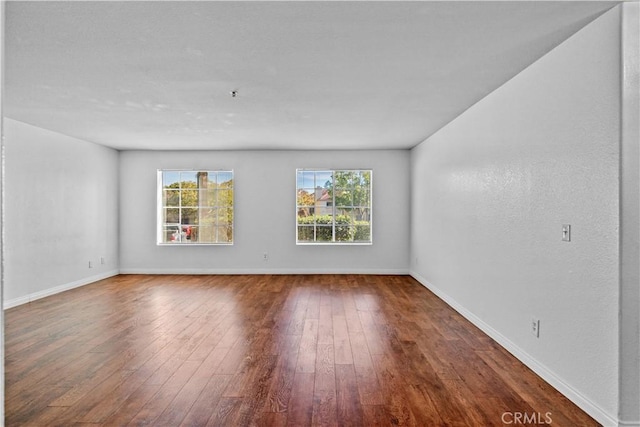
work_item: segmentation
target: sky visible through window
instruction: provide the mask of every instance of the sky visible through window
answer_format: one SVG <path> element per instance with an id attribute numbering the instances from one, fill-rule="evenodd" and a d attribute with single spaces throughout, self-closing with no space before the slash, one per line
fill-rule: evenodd
<path id="1" fill-rule="evenodd" d="M 301 188 L 303 189 L 308 188 L 313 189 L 317 187 L 325 187 L 327 183 L 332 181 L 333 175 L 333 171 L 299 171 L 297 175 L 297 188 Z"/>
<path id="2" fill-rule="evenodd" d="M 192 182 L 196 185 L 198 181 L 197 177 L 198 171 L 162 171 L 162 178 L 163 182 L 162 184 L 164 188 L 174 185 L 181 182 Z M 208 182 L 220 184 L 231 181 L 233 178 L 233 173 L 229 171 L 221 171 L 217 172 L 207 172 Z"/>

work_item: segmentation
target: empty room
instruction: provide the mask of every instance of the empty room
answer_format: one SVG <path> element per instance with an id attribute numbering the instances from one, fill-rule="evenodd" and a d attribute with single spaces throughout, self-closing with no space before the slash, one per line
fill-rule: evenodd
<path id="1" fill-rule="evenodd" d="M 6 426 L 512 426 L 640 426 L 640 2 L 632 1 L 5 1 L 0 2 L 2 155 L 1 271 L 2 323 L 1 416 Z"/>

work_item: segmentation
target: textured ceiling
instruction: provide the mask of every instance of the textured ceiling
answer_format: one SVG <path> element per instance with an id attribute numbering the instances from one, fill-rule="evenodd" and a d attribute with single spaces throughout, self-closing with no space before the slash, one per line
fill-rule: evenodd
<path id="1" fill-rule="evenodd" d="M 191 2 L 179 1 L 157 2 L 12 2 L 6 5 L 5 110 L 7 117 L 61 133 L 119 149 L 342 149 L 409 148 L 420 142 L 615 4 L 614 2 L 419 2 Z"/>

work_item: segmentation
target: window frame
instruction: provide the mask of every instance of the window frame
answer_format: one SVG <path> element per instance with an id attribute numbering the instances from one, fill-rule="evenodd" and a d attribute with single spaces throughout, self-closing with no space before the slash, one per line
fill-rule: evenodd
<path id="1" fill-rule="evenodd" d="M 235 239 L 235 174 L 233 169 L 157 169 L 156 193 L 157 193 L 156 209 L 157 213 L 156 228 L 156 246 L 176 247 L 207 246 L 230 246 L 234 245 Z M 181 227 L 186 224 L 174 223 L 165 223 L 164 210 L 173 206 L 164 205 L 164 192 L 163 177 L 166 172 L 183 173 L 201 173 L 217 173 L 230 173 L 232 183 L 231 192 L 231 224 L 223 224 L 231 227 L 231 241 L 225 242 L 186 242 L 182 241 L 178 242 L 168 242 L 164 241 L 165 228 L 171 226 Z M 213 226 L 217 228 L 221 227 L 216 216 L 216 221 Z M 193 208 L 199 210 L 204 207 L 199 204 Z M 196 186 L 195 190 L 199 191 L 200 188 Z M 221 207 L 215 204 L 216 209 Z M 176 208 L 182 209 L 181 205 Z"/>
<path id="2" fill-rule="evenodd" d="M 315 245 L 318 246 L 331 246 L 335 245 L 342 246 L 369 246 L 373 245 L 373 168 L 296 168 L 295 172 L 296 176 L 294 209 L 295 207 L 295 231 L 296 245 L 303 246 Z M 314 241 L 299 241 L 299 234 L 298 211 L 301 206 L 298 203 L 298 191 L 307 187 L 298 187 L 298 174 L 301 172 L 327 172 L 331 173 L 331 179 L 334 180 L 334 172 L 369 172 L 369 203 L 368 207 L 369 213 L 369 241 L 337 241 L 335 236 L 336 232 L 336 209 L 341 206 L 336 206 L 336 193 L 334 190 L 330 204 L 326 206 L 331 208 L 333 221 L 331 225 L 332 229 L 332 241 L 318 241 L 314 235 Z M 314 174 L 314 189 L 316 186 L 316 177 Z"/>

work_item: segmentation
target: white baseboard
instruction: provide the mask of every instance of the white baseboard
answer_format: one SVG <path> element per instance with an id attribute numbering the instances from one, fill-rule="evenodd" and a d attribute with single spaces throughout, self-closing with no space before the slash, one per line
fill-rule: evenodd
<path id="1" fill-rule="evenodd" d="M 409 275 L 409 271 L 405 269 L 302 269 L 282 268 L 244 269 L 240 268 L 222 269 L 211 269 L 189 268 L 184 269 L 170 268 L 125 268 L 120 270 L 120 274 L 128 274 L 173 275 L 177 274 L 184 275 L 293 275 L 298 274 L 302 275 L 309 274 L 358 274 L 381 275 Z"/>
<path id="2" fill-rule="evenodd" d="M 92 283 L 101 280 L 118 275 L 120 270 L 112 270 L 100 274 L 91 276 L 72 282 L 61 285 L 21 297 L 9 300 L 3 302 L 3 309 L 7 309 L 31 302 L 42 298 L 72 289 Z"/>
<path id="3" fill-rule="evenodd" d="M 409 274 L 446 303 L 503 347 L 547 382 L 601 424 L 606 427 L 623 426 L 628 426 L 618 421 L 617 417 L 612 416 L 592 402 L 571 386 L 565 382 L 557 375 L 507 338 L 468 310 L 448 295 L 412 270 Z M 627 424 L 631 426 L 636 424 Z"/>

